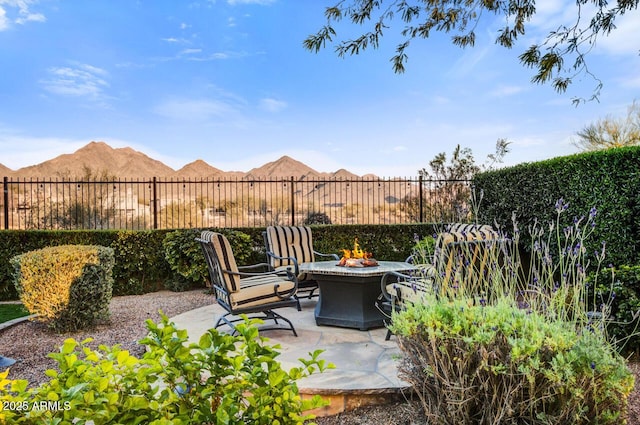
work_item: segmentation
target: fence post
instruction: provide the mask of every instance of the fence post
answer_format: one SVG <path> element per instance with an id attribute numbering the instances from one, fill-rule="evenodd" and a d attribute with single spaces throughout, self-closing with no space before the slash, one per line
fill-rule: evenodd
<path id="1" fill-rule="evenodd" d="M 9 229 L 9 208 L 8 203 L 9 205 L 8 186 L 8 177 L 5 176 L 3 179 L 3 187 L 4 193 L 3 197 L 4 201 L 3 207 L 4 211 L 4 229 L 7 230 Z"/>
<path id="2" fill-rule="evenodd" d="M 290 181 L 291 182 L 290 187 L 290 199 L 291 219 L 291 225 L 295 227 L 295 203 L 294 196 L 295 192 L 294 187 L 294 178 L 295 177 L 291 176 Z"/>
<path id="3" fill-rule="evenodd" d="M 419 174 L 419 222 L 422 223 L 424 222 L 423 207 L 423 176 Z"/>
<path id="4" fill-rule="evenodd" d="M 157 177 L 153 177 L 152 186 L 152 200 L 153 224 L 153 228 L 156 229 L 158 228 L 158 219 L 157 202 L 158 204 L 157 197 Z"/>

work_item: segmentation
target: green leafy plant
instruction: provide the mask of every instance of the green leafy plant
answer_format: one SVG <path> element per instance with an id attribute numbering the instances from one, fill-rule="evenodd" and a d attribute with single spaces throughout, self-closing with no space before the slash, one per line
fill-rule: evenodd
<path id="1" fill-rule="evenodd" d="M 588 278 L 587 283 L 590 296 L 602 306 L 606 306 L 607 312 L 607 333 L 622 353 L 640 353 L 640 336 L 638 332 L 640 312 L 640 265 L 631 266 L 623 265 L 617 267 L 607 267 L 591 273 Z"/>
<path id="2" fill-rule="evenodd" d="M 172 270 L 180 277 L 191 283 L 202 285 L 208 281 L 208 273 L 206 263 L 200 245 L 195 239 L 200 236 L 201 229 L 185 229 L 171 232 L 166 235 L 163 241 L 164 255 Z M 245 233 L 236 230 L 224 229 L 217 229 L 226 236 L 232 247 L 237 262 L 241 265 L 246 264 L 247 260 L 251 257 L 252 249 L 251 237 Z"/>
<path id="3" fill-rule="evenodd" d="M 51 370 L 46 372 L 50 380 L 36 388 L 28 389 L 28 382 L 23 380 L 7 380 L 7 372 L 0 374 L 0 400 L 3 406 L 21 407 L 15 409 L 0 411 L 0 423 L 23 424 L 92 424 L 96 425 L 117 423 L 138 424 L 301 424 L 314 418 L 305 411 L 327 404 L 318 396 L 302 400 L 295 381 L 332 366 L 319 359 L 320 351 L 311 352 L 309 358 L 300 360 L 301 366 L 285 371 L 276 360 L 279 353 L 276 346 L 270 346 L 259 335 L 254 320 L 237 325 L 238 336 L 228 335 L 213 329 L 206 332 L 197 343 L 189 343 L 186 331 L 177 329 L 164 315 L 159 325 L 147 320 L 149 336 L 141 341 L 148 349 L 140 360 L 118 346 L 110 347 L 101 346 L 95 350 L 89 348 L 90 339 L 79 343 L 71 338 L 65 341 L 59 352 L 49 355 L 57 362 L 59 371 Z M 56 408 L 44 409 L 32 408 L 44 402 Z"/>
<path id="4" fill-rule="evenodd" d="M 501 250 L 491 250 L 491 258 L 482 258 L 483 269 L 471 274 L 478 277 L 466 281 L 470 268 L 477 267 L 473 245 L 461 244 L 460 257 L 453 260 L 451 273 L 433 273 L 428 276 L 433 293 L 393 315 L 391 330 L 396 334 L 405 357 L 401 369 L 404 379 L 414 387 L 429 418 L 439 423 L 509 424 L 590 423 L 616 424 L 624 422 L 628 396 L 634 386 L 634 379 L 625 362 L 607 336 L 612 298 L 604 300 L 589 290 L 588 272 L 599 270 L 605 258 L 605 244 L 596 252 L 587 251 L 587 240 L 596 233 L 598 211 L 593 207 L 586 216 L 574 218 L 566 225 L 570 205 L 561 198 L 555 204 L 555 219 L 545 226 L 536 222 L 529 227 L 530 255 L 526 263 L 522 263 L 517 247 L 520 241 L 520 229 L 514 219 L 512 232 L 502 230 L 501 240 L 509 241 Z"/>
<path id="5" fill-rule="evenodd" d="M 112 295 L 112 271 L 114 263 L 114 254 L 111 248 L 99 246 L 73 245 L 65 245 L 31 251 L 15 257 L 10 260 L 14 268 L 14 282 L 23 304 L 31 314 L 36 314 L 35 320 L 43 322 L 51 329 L 62 332 L 88 328 L 109 317 L 109 305 Z"/>
<path id="6" fill-rule="evenodd" d="M 162 283 L 170 273 L 161 248 L 161 242 L 164 236 L 163 232 L 153 231 L 118 231 L 116 237 L 111 245 L 115 252 L 116 260 L 113 273 L 114 277 L 114 295 L 142 294 L 155 291 L 162 287 Z"/>
<path id="7" fill-rule="evenodd" d="M 543 424 L 556 423 L 586 424 L 590 423 L 617 424 L 622 422 L 627 408 L 627 398 L 634 386 L 634 379 L 623 358 L 597 335 L 589 332 L 577 333 L 572 323 L 549 320 L 544 314 L 519 308 L 510 300 L 504 299 L 493 305 L 471 305 L 465 300 L 414 305 L 395 315 L 392 328 L 405 355 L 399 369 L 402 377 L 416 389 L 428 418 L 443 424 L 472 423 L 476 424 L 513 423 Z"/>

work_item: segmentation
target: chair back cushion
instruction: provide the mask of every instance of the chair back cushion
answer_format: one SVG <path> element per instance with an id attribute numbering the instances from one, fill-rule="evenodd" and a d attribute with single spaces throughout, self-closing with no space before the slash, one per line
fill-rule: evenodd
<path id="1" fill-rule="evenodd" d="M 217 271 L 220 281 L 227 288 L 228 292 L 233 293 L 240 290 L 240 276 L 223 272 L 224 270 L 236 273 L 238 272 L 237 266 L 231 247 L 227 238 L 223 235 L 219 233 L 210 231 L 203 231 L 201 234 L 201 239 L 208 241 L 213 248 L 218 265 Z"/>
<path id="2" fill-rule="evenodd" d="M 312 234 L 311 229 L 306 226 L 270 226 L 266 228 L 266 249 L 279 257 L 292 257 L 296 259 L 299 264 L 302 263 L 314 262 L 315 258 L 314 256 Z M 269 256 L 270 266 L 275 269 L 280 267 L 293 265 L 292 261 L 288 259 L 278 259 Z"/>
<path id="3" fill-rule="evenodd" d="M 455 285 L 459 286 L 472 284 L 476 285 L 483 284 L 486 279 L 489 269 L 496 266 L 495 262 L 499 260 L 501 245 L 504 240 L 500 238 L 499 234 L 489 226 L 476 226 L 476 227 L 454 232 L 444 232 L 439 235 L 434 254 L 434 266 L 444 286 Z"/>

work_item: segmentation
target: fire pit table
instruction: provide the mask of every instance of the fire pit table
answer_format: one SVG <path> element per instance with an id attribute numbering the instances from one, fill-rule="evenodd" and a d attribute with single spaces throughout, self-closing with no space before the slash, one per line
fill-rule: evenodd
<path id="1" fill-rule="evenodd" d="M 366 330 L 384 326 L 384 316 L 375 306 L 375 301 L 381 292 L 380 281 L 383 274 L 390 271 L 406 272 L 417 268 L 413 265 L 405 262 L 379 261 L 377 266 L 367 267 L 346 267 L 337 265 L 336 261 L 324 261 L 320 262 L 304 263 L 299 265 L 300 271 L 308 273 L 319 283 L 320 295 L 315 310 L 315 320 L 317 325 L 326 325 Z"/>

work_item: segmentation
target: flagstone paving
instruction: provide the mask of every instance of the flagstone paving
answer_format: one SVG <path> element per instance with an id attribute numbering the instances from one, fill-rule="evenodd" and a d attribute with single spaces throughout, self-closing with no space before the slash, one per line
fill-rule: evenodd
<path id="1" fill-rule="evenodd" d="M 285 369 L 301 365 L 299 358 L 309 358 L 309 353 L 319 349 L 324 350 L 321 358 L 335 365 L 335 369 L 328 370 L 323 373 L 317 373 L 298 382 L 299 392 L 305 396 L 321 395 L 332 404 L 314 413 L 321 415 L 333 414 L 360 406 L 371 404 L 379 404 L 395 400 L 410 392 L 409 385 L 398 377 L 398 366 L 401 356 L 401 352 L 397 345 L 395 335 L 385 342 L 386 328 L 374 329 L 366 331 L 329 326 L 316 326 L 314 316 L 315 300 L 301 300 L 302 311 L 298 312 L 295 308 L 280 309 L 279 312 L 293 322 L 299 337 L 295 337 L 291 331 L 281 330 L 266 330 L 260 334 L 268 338 L 271 345 L 279 344 L 281 355 L 277 358 Z M 201 335 L 214 326 L 218 316 L 225 312 L 218 304 L 212 304 L 170 318 L 179 328 L 186 329 L 191 340 L 197 341 Z"/>

